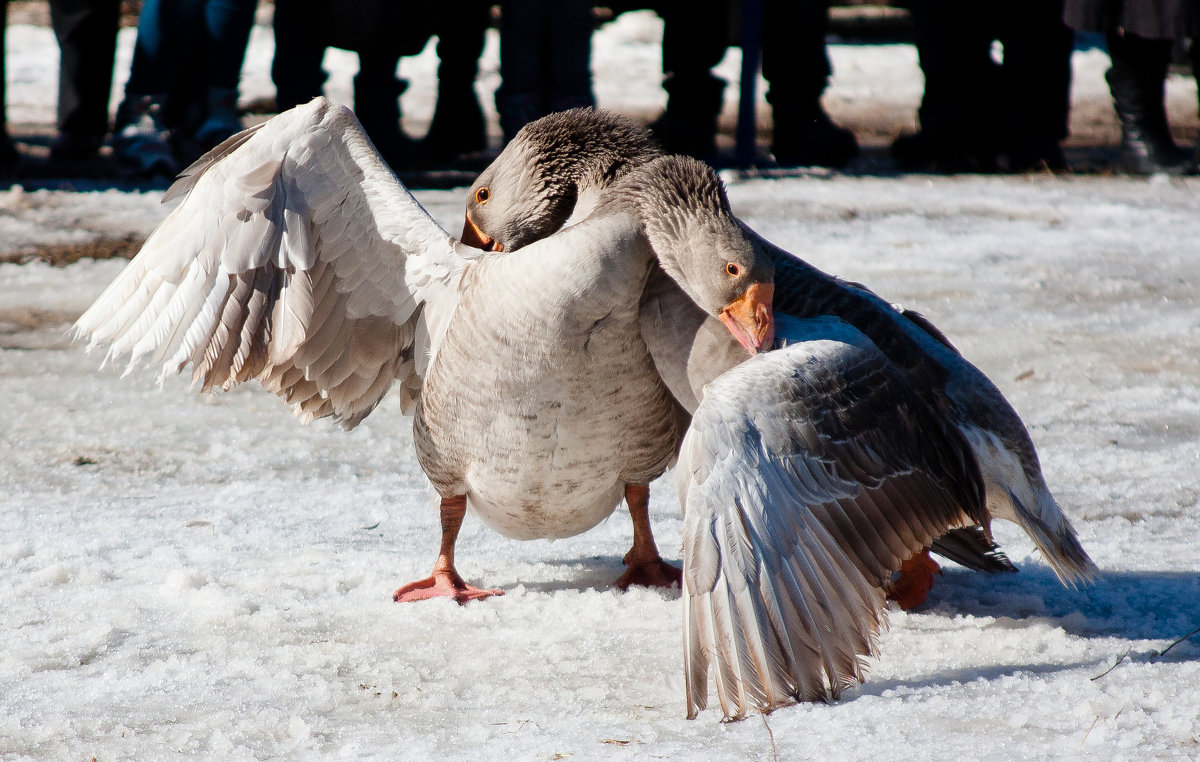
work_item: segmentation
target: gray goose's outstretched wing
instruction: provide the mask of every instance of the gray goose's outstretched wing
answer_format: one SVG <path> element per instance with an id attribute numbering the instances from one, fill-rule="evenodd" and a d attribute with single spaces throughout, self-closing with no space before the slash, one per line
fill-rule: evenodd
<path id="1" fill-rule="evenodd" d="M 454 307 L 463 261 L 456 242 L 433 220 L 388 169 L 349 110 L 319 98 L 227 140 L 186 170 L 166 197 L 184 197 L 122 273 L 76 323 L 77 335 L 90 337 L 90 346 L 109 344 L 106 362 L 129 355 L 127 372 L 142 362 L 160 366 L 160 378 L 193 365 L 192 382 L 207 390 L 257 378 L 265 388 L 285 399 L 304 422 L 329 415 L 350 429 L 374 408 L 394 380 L 401 379 L 405 409 L 419 393 L 422 374 Z"/>
<path id="2" fill-rule="evenodd" d="M 869 338 L 905 375 L 913 388 L 957 429 L 971 446 L 986 485 L 988 516 L 1013 521 L 1025 530 L 1064 584 L 1071 586 L 1093 579 L 1099 571 L 1078 540 L 1077 534 L 1045 483 L 1035 446 L 1022 420 L 993 382 L 958 352 L 944 334 L 920 314 L 891 305 L 864 286 L 831 277 L 785 251 L 759 238 L 775 264 L 775 312 L 802 318 L 833 314 L 847 321 Z M 981 543 L 962 536 L 939 543 L 935 550 L 950 550 L 953 542 L 953 559 L 973 568 L 992 571 L 1008 570 L 1007 560 L 1000 561 Z"/>
<path id="3" fill-rule="evenodd" d="M 864 658 L 875 653 L 877 635 L 885 623 L 885 584 L 902 562 L 953 528 L 983 521 L 981 477 L 961 436 L 914 393 L 900 371 L 858 331 L 836 319 L 783 320 L 777 334 L 797 343 L 747 360 L 709 384 L 681 449 L 676 479 L 685 513 L 683 532 L 686 684 L 689 717 L 706 707 L 710 666 L 725 717 L 738 719 L 751 709 L 766 711 L 799 700 L 823 700 L 864 679 Z"/>

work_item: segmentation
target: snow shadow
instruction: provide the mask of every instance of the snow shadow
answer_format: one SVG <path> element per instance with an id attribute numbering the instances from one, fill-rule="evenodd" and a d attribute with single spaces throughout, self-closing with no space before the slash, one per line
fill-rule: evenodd
<path id="1" fill-rule="evenodd" d="M 1094 583 L 1073 590 L 1062 585 L 1048 567 L 1026 563 L 1017 574 L 990 575 L 948 568 L 934 586 L 925 610 L 938 613 L 1009 618 L 1017 620 L 1050 620 L 1070 634 L 1085 638 L 1116 637 L 1132 640 L 1175 640 L 1200 627 L 1200 571 L 1104 571 Z"/>
<path id="2" fill-rule="evenodd" d="M 1095 660 L 1081 659 L 1070 663 L 1050 662 L 999 665 L 988 667 L 976 667 L 938 670 L 921 679 L 876 679 L 868 674 L 868 678 L 852 696 L 846 695 L 836 703 L 851 703 L 861 697 L 869 696 L 882 697 L 893 691 L 943 687 L 973 683 L 989 683 L 1020 675 L 1051 676 L 1086 666 L 1095 666 Z"/>
<path id="3" fill-rule="evenodd" d="M 622 555 L 595 555 L 569 559 L 543 559 L 533 564 L 523 564 L 506 571 L 511 575 L 511 579 L 502 579 L 498 576 L 489 579 L 504 589 L 522 587 L 526 592 L 548 594 L 564 592 L 608 591 L 615 590 L 614 583 L 625 570 Z M 680 597 L 680 587 L 659 590 L 665 599 L 672 600 Z M 678 567 L 682 567 L 682 560 L 665 556 L 666 561 Z M 538 567 L 549 572 L 539 572 Z"/>

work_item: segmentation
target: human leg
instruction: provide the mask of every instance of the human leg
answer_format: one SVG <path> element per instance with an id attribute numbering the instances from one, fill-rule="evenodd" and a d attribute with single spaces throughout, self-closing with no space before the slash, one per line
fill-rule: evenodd
<path id="1" fill-rule="evenodd" d="M 1002 89 L 998 100 L 1002 112 L 993 119 L 1004 126 L 998 147 L 1007 157 L 1008 170 L 1013 171 L 1041 168 L 1066 169 L 1066 162 L 1059 143 L 1068 136 L 1073 32 L 1062 20 L 1062 0 L 1009 0 L 993 7 L 993 16 L 1003 48 L 1003 63 L 1001 69 Z"/>
<path id="2" fill-rule="evenodd" d="M 502 81 L 495 94 L 495 101 L 505 141 L 510 140 L 522 126 L 548 113 L 544 102 L 542 76 L 546 51 L 544 43 L 548 30 L 546 25 L 548 0 L 510 0 L 504 3 L 501 20 L 500 68 Z"/>
<path id="3" fill-rule="evenodd" d="M 903 169 L 945 171 L 995 171 L 998 150 L 991 120 L 994 96 L 999 86 L 999 68 L 989 55 L 993 33 L 987 28 L 985 11 L 977 2 L 963 3 L 958 0 L 912 0 L 910 7 L 914 28 L 914 37 L 925 84 L 921 104 L 918 110 L 919 132 L 898 137 L 892 145 L 892 154 Z"/>
<path id="4" fill-rule="evenodd" d="M 128 170 L 141 174 L 174 176 L 181 166 L 175 155 L 174 137 L 168 125 L 172 91 L 176 89 L 196 37 L 194 33 L 202 11 L 201 0 L 146 0 L 140 17 L 132 62 L 123 100 L 117 111 L 113 143 L 114 154 L 119 164 Z"/>
<path id="5" fill-rule="evenodd" d="M 327 43 L 323 34 L 328 9 L 327 0 L 276 0 L 273 21 L 275 48 L 271 71 L 272 80 L 276 89 L 277 108 L 280 112 L 305 103 L 323 93 L 323 85 L 327 75 L 321 67 Z"/>
<path id="6" fill-rule="evenodd" d="M 487 148 L 487 139 L 485 119 L 474 86 L 478 71 L 478 60 L 483 50 L 490 3 L 485 0 L 471 0 L 440 8 L 435 24 L 438 37 L 437 53 L 439 58 L 437 103 L 428 133 L 422 145 L 422 158 L 428 161 L 439 162 Z"/>
<path id="7" fill-rule="evenodd" d="M 12 141 L 7 128 L 6 113 L 6 69 L 5 65 L 6 55 L 5 37 L 7 14 L 7 0 L 0 0 L 0 167 L 11 166 L 17 162 L 19 155 Z"/>
<path id="8" fill-rule="evenodd" d="M 730 10 L 728 0 L 665 0 L 658 9 L 664 21 L 662 64 L 665 76 L 663 86 L 668 95 L 666 112 L 651 126 L 667 151 L 691 155 L 703 159 L 710 159 L 716 155 L 716 135 L 726 82 L 712 73 L 712 69 L 720 62 L 729 43 L 727 30 Z"/>
<path id="9" fill-rule="evenodd" d="M 1108 44 L 1112 65 L 1106 76 L 1122 128 L 1121 161 L 1124 169 L 1135 174 L 1183 174 L 1193 169 L 1190 157 L 1175 144 L 1170 134 L 1165 105 L 1165 80 L 1170 57 L 1171 41 L 1167 39 L 1150 39 L 1114 30 L 1108 34 Z"/>
<path id="10" fill-rule="evenodd" d="M 821 103 L 821 98 L 831 74 L 825 39 L 828 27 L 829 0 L 768 0 L 764 5 L 763 44 L 763 76 L 769 83 L 767 99 L 772 106 L 774 124 L 772 149 L 777 161 L 785 165 L 842 167 L 859 152 L 853 133 L 832 123 Z"/>
<path id="11" fill-rule="evenodd" d="M 255 0 L 206 0 L 203 15 L 205 33 L 202 44 L 195 50 L 193 64 L 200 72 L 200 87 L 195 94 L 195 111 L 202 117 L 195 128 L 190 130 L 194 151 L 203 152 L 243 129 L 237 109 L 238 85 L 257 4 Z"/>
<path id="12" fill-rule="evenodd" d="M 593 25 L 592 0 L 562 0 L 549 4 L 549 28 L 555 32 L 548 37 L 547 81 L 545 85 L 546 108 L 550 112 L 595 105 L 590 66 L 590 45 Z"/>
<path id="13" fill-rule="evenodd" d="M 58 135 L 50 148 L 54 158 L 82 158 L 93 155 L 101 145 L 109 129 L 109 99 L 111 91 L 119 13 L 119 0 L 50 0 L 51 23 L 60 47 L 60 68 L 57 119 Z"/>

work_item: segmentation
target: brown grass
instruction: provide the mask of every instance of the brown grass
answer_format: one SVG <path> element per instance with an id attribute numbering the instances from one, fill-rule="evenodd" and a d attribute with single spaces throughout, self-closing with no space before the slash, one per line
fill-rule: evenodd
<path id="1" fill-rule="evenodd" d="M 102 238 L 91 241 L 56 244 L 38 244 L 26 245 L 10 252 L 0 252 L 0 263 L 13 263 L 22 264 L 33 261 L 43 261 L 56 266 L 63 266 L 71 264 L 82 259 L 91 259 L 132 258 L 145 242 L 145 237 L 131 233 L 119 238 Z"/>

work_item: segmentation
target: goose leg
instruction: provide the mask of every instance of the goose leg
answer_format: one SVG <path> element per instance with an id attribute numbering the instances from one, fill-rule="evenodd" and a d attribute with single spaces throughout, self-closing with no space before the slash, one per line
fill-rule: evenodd
<path id="1" fill-rule="evenodd" d="M 648 514 L 649 488 L 646 484 L 625 486 L 625 497 L 633 522 L 634 534 L 632 547 L 623 559 L 627 569 L 614 584 L 623 591 L 632 585 L 666 587 L 681 585 L 682 573 L 680 569 L 664 561 L 660 556 L 653 537 Z"/>
<path id="2" fill-rule="evenodd" d="M 898 571 L 898 575 L 887 587 L 887 599 L 896 601 L 904 610 L 912 610 L 924 603 L 934 583 L 934 574 L 941 574 L 940 566 L 929 556 L 929 549 L 925 549 L 905 561 Z"/>
<path id="3" fill-rule="evenodd" d="M 431 576 L 402 586 L 393 595 L 395 602 L 409 602 L 444 597 L 452 598 L 461 604 L 474 600 L 504 594 L 503 590 L 477 588 L 464 581 L 457 572 L 454 565 L 454 547 L 466 510 L 466 496 L 442 498 L 440 510 L 442 530 L 440 551 Z"/>

